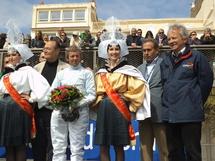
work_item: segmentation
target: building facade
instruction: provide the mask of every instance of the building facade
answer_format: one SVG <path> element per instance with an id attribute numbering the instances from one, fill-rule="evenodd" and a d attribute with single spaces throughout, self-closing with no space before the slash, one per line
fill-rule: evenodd
<path id="1" fill-rule="evenodd" d="M 60 4 L 43 4 L 33 6 L 32 23 L 31 32 L 31 36 L 34 37 L 37 30 L 40 30 L 50 36 L 56 36 L 59 27 L 63 27 L 68 36 L 71 37 L 73 31 L 77 31 L 82 34 L 86 30 L 90 30 L 94 37 L 98 31 L 102 31 L 105 27 L 105 20 L 98 19 L 96 7 L 96 1 L 92 0 L 88 3 L 82 3 Z M 133 27 L 142 29 L 144 35 L 148 30 L 152 31 L 155 36 L 160 28 L 163 28 L 166 34 L 168 28 L 168 24 L 176 22 L 181 23 L 186 26 L 188 30 L 195 30 L 200 38 L 203 33 L 204 27 L 210 27 L 213 31 L 215 28 L 215 21 L 212 20 L 215 16 L 214 6 L 215 4 L 214 0 L 197 0 L 191 4 L 191 9 L 190 18 L 178 18 L 156 19 L 138 19 L 120 20 L 119 19 L 122 31 L 126 34 L 130 34 L 130 31 Z"/>

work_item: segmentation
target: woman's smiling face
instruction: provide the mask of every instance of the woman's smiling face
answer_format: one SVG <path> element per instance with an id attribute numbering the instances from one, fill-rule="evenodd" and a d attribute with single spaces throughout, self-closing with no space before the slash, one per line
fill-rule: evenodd
<path id="1" fill-rule="evenodd" d="M 108 49 L 108 55 L 111 60 L 115 60 L 115 61 L 119 59 L 120 55 L 120 47 L 118 46 L 109 46 Z"/>

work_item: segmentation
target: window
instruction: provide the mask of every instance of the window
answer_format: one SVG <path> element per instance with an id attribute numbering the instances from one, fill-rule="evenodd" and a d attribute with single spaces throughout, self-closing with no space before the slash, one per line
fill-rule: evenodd
<path id="1" fill-rule="evenodd" d="M 85 20 L 85 11 L 76 11 L 75 14 L 75 20 Z"/>
<path id="2" fill-rule="evenodd" d="M 48 20 L 48 12 L 40 12 L 39 15 L 39 22 L 47 22 Z"/>
<path id="3" fill-rule="evenodd" d="M 63 21 L 72 21 L 73 13 L 72 11 L 63 11 Z"/>
<path id="4" fill-rule="evenodd" d="M 60 21 L 60 12 L 51 12 L 51 21 Z"/>

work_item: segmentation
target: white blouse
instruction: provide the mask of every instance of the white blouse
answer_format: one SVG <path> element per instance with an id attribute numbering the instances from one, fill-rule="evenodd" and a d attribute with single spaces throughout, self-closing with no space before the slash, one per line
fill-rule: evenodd
<path id="1" fill-rule="evenodd" d="M 18 69 L 18 70 L 11 73 L 10 74 L 9 78 L 10 82 L 18 92 L 20 94 L 26 94 L 30 96 L 32 101 L 34 102 L 38 102 L 38 107 L 40 108 L 44 106 L 48 99 L 49 89 L 50 91 L 50 86 L 46 79 L 38 72 L 36 70 L 29 66 L 25 66 Z M 0 97 L 1 99 L 4 95 L 9 93 L 4 85 L 3 81 L 4 75 L 0 81 Z"/>

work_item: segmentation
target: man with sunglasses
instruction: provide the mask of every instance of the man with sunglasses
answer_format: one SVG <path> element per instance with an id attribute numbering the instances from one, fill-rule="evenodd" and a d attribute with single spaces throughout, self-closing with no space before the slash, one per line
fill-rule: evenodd
<path id="1" fill-rule="evenodd" d="M 138 29 L 137 32 L 137 36 L 140 37 L 141 43 L 144 39 L 144 37 L 142 35 L 142 29 Z"/>
<path id="2" fill-rule="evenodd" d="M 70 46 L 75 46 L 79 47 L 80 45 L 80 40 L 78 31 L 74 31 L 72 34 L 72 38 L 73 37 L 70 41 Z"/>
<path id="3" fill-rule="evenodd" d="M 168 42 L 167 37 L 164 33 L 164 30 L 163 29 L 159 29 L 159 30 L 155 39 L 159 42 L 159 47 L 162 47 L 164 45 L 168 45 Z"/>
<path id="4" fill-rule="evenodd" d="M 66 36 L 68 35 L 64 32 L 61 32 L 60 39 L 60 44 L 61 48 L 66 48 L 70 46 L 70 39 Z"/>
<path id="5" fill-rule="evenodd" d="M 200 45 L 201 43 L 201 41 L 197 38 L 197 34 L 196 31 L 191 31 L 189 36 L 188 43 L 190 45 Z"/>

